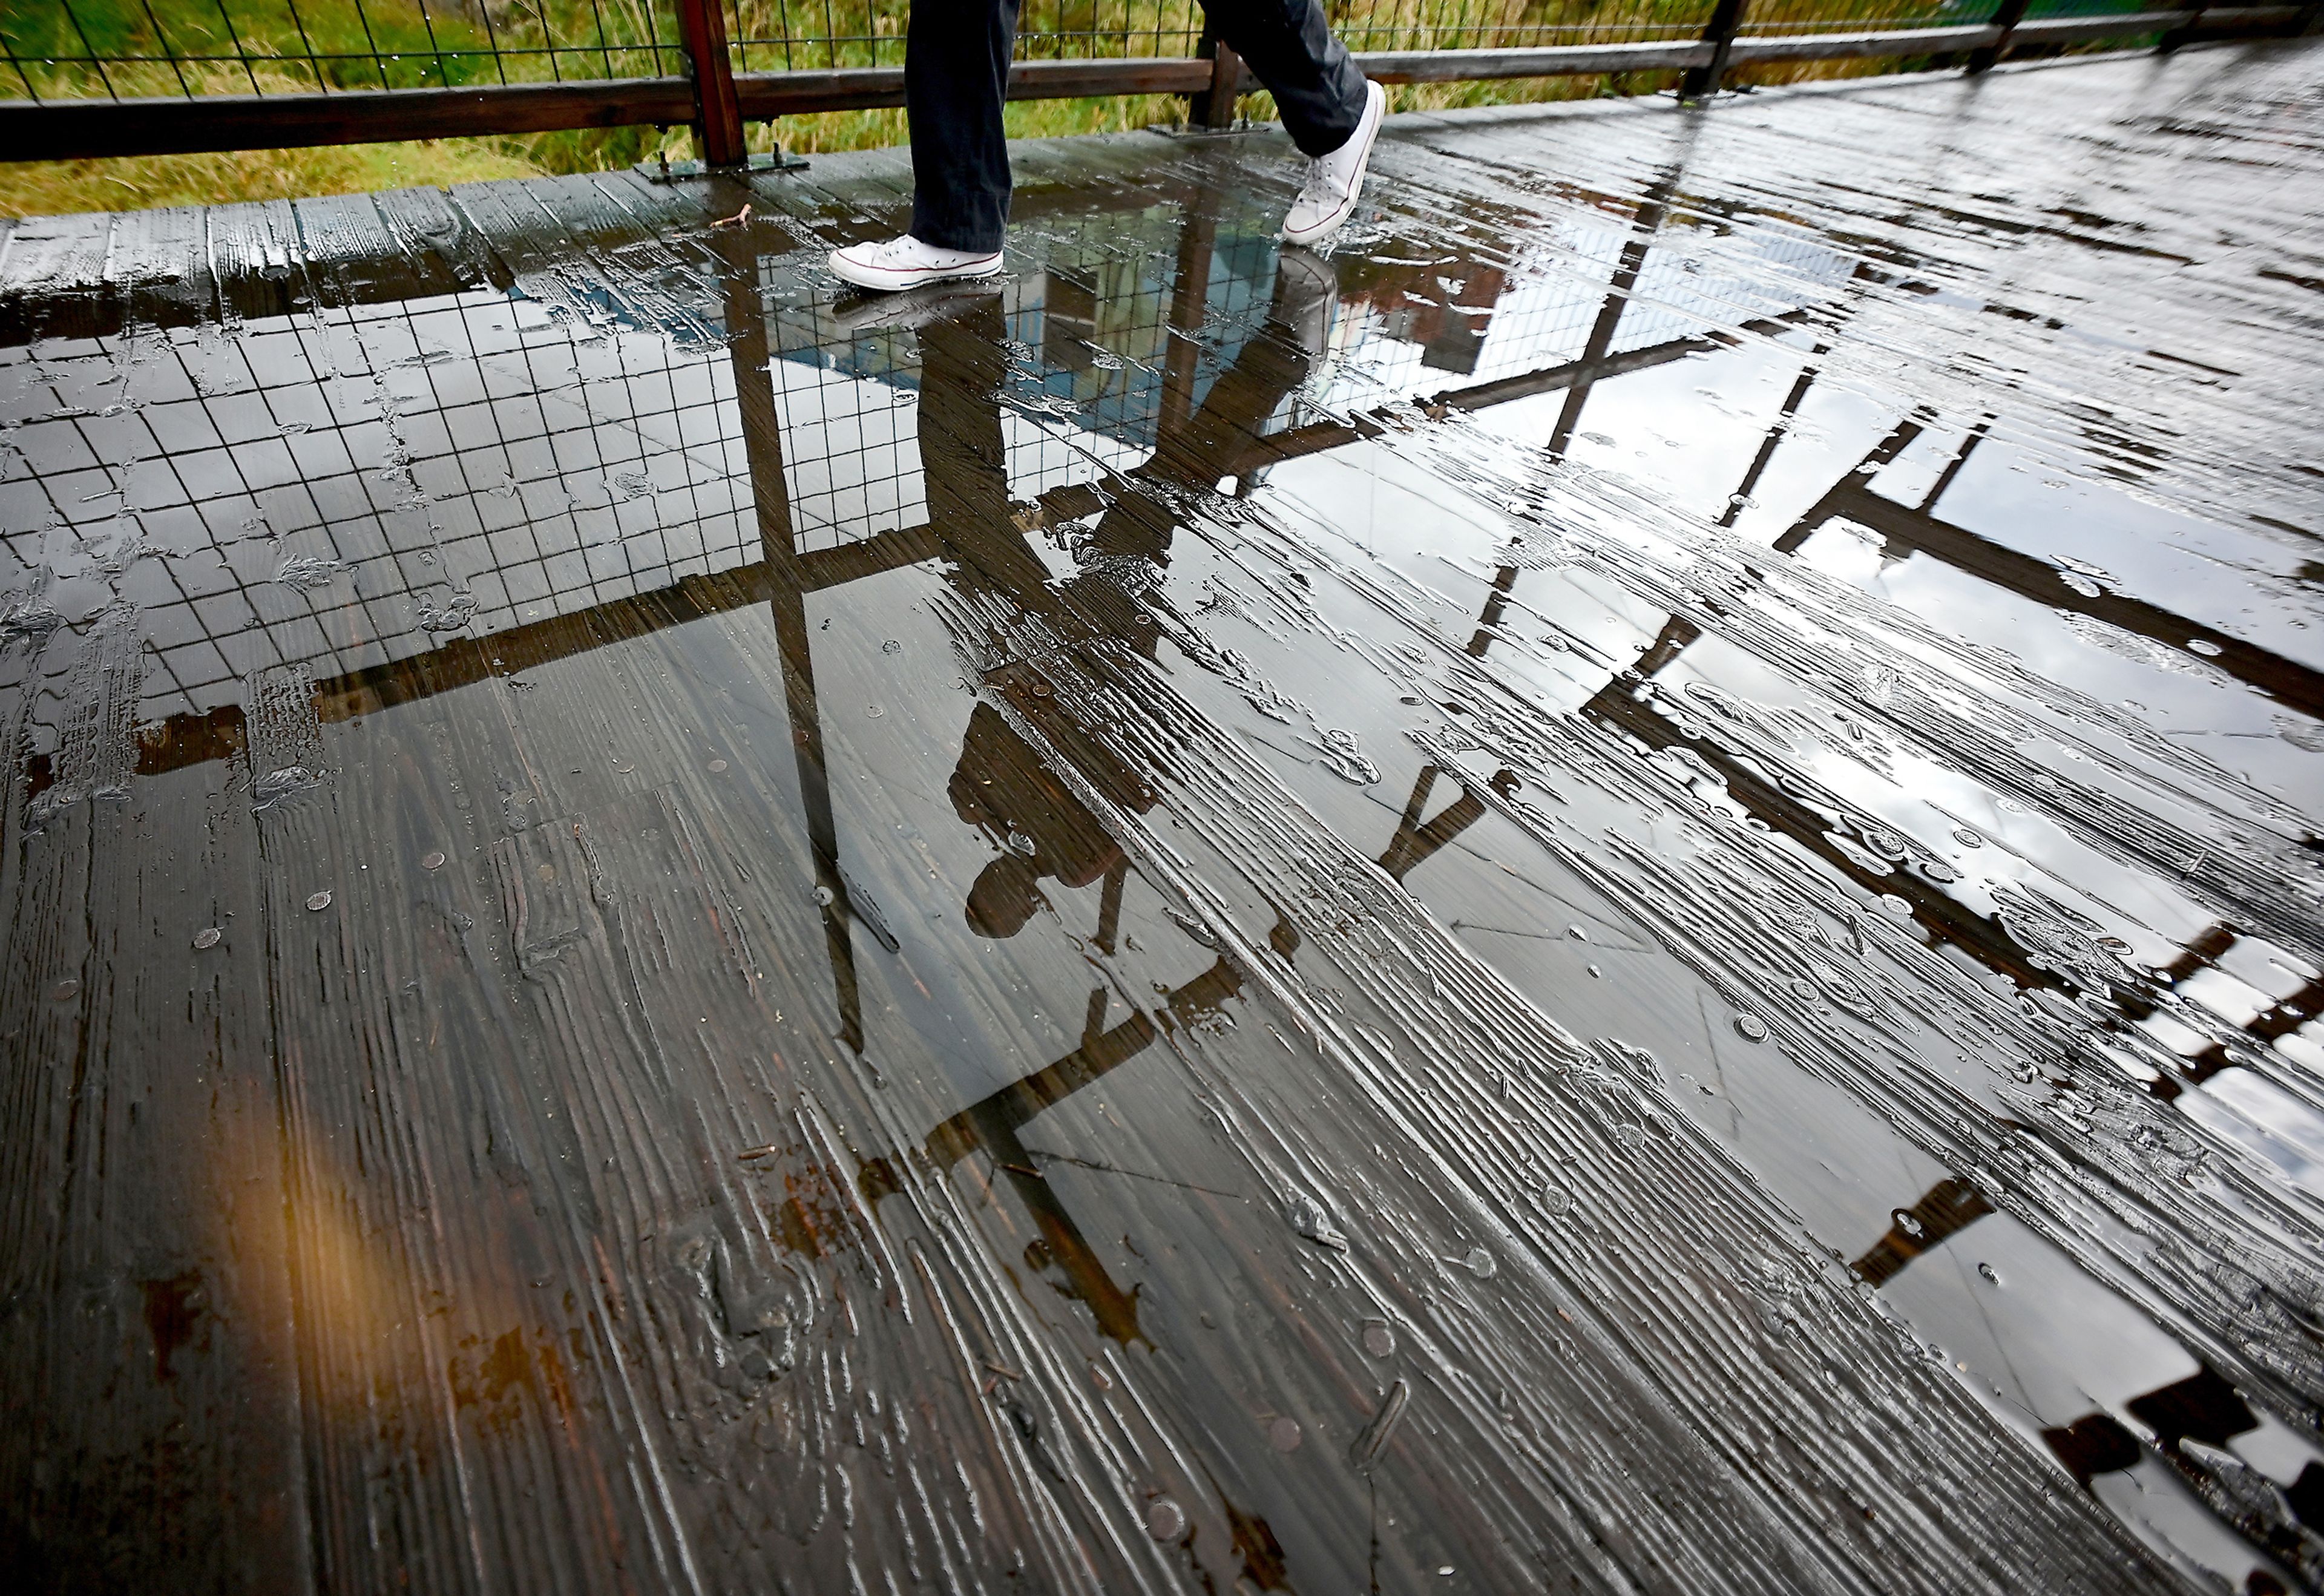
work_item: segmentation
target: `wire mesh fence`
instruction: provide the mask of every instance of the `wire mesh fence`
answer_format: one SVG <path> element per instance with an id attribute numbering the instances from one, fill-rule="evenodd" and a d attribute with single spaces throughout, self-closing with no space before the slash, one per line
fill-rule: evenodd
<path id="1" fill-rule="evenodd" d="M 35 100 L 97 96 L 112 98 L 435 88 L 668 76 L 687 70 L 675 15 L 669 0 L 10 0 L 0 11 L 0 92 Z"/>
<path id="2" fill-rule="evenodd" d="M 899 104 L 911 0 L 5 0 L 0 6 L 0 160 L 269 147 L 694 123 L 710 164 L 742 159 L 741 119 Z M 1394 83 L 1683 70 L 1690 97 L 1715 90 L 1731 64 L 1920 56 L 1988 64 L 2013 27 L 2055 46 L 2085 47 L 2107 33 L 2172 42 L 2220 30 L 2224 16 L 2246 32 L 2296 32 L 2317 6 L 2184 7 L 2153 16 L 2168 0 L 1324 0 L 1333 28 L 1374 75 Z M 1202 93 L 1214 81 L 1201 0 L 1022 0 L 1012 98 Z M 1216 126 L 1222 100 L 1212 96 L 1204 120 Z"/>
<path id="3" fill-rule="evenodd" d="M 131 97 L 435 88 L 683 76 L 687 69 L 675 0 L 13 0 L 0 10 L 0 98 Z M 1327 9 L 1336 33 L 1356 51 L 1507 49 L 1695 40 L 1714 13 L 1713 0 L 1329 0 Z M 901 66 L 911 0 L 722 0 L 732 69 L 744 73 Z M 1194 56 L 1204 36 L 1198 0 L 1025 0 L 1016 54 L 1028 61 Z M 1738 32 L 1751 36 L 1972 25 L 1990 21 L 2000 0 L 1760 0 L 1748 8 Z M 2143 10 L 2140 0 L 2034 0 L 2033 16 L 2080 16 Z"/>

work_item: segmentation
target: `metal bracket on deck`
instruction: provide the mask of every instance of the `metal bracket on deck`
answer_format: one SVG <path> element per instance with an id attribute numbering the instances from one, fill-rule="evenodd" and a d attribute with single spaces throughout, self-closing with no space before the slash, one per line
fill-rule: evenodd
<path id="1" fill-rule="evenodd" d="M 700 160 L 640 161 L 633 170 L 651 183 L 671 183 L 696 180 L 711 176 L 733 176 L 771 171 L 804 170 L 810 164 L 806 157 L 778 150 L 751 153 L 744 167 L 711 168 Z"/>

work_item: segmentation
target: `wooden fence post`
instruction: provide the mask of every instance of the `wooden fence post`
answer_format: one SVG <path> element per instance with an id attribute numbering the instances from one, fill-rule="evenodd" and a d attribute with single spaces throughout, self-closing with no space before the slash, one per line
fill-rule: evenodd
<path id="1" fill-rule="evenodd" d="M 2028 9 L 2028 0 L 2003 0 L 1991 22 L 2000 29 L 2001 36 L 1993 45 L 1971 51 L 1966 69 L 1969 74 L 1976 75 L 1987 71 L 2002 59 L 2010 47 L 2012 34 Z"/>
<path id="2" fill-rule="evenodd" d="M 1189 123 L 1194 126 L 1221 130 L 1232 125 L 1242 69 L 1240 57 L 1213 34 L 1206 24 L 1196 55 L 1208 57 L 1213 65 L 1210 88 L 1189 97 Z"/>
<path id="3" fill-rule="evenodd" d="M 1719 0 L 1701 41 L 1713 46 L 1713 58 L 1707 65 L 1688 69 L 1679 89 L 1682 100 L 1692 102 L 1708 99 L 1719 91 L 1729 58 L 1734 38 L 1743 20 L 1748 0 Z"/>
<path id="4" fill-rule="evenodd" d="M 678 20 L 696 89 L 697 119 L 694 125 L 702 160 L 708 169 L 744 166 L 748 158 L 730 57 L 722 0 L 677 0 Z"/>

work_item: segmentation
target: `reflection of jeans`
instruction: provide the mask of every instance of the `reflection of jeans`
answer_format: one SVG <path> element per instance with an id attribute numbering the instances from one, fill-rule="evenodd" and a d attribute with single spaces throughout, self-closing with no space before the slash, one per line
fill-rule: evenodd
<path id="1" fill-rule="evenodd" d="M 1158 487 L 1159 493 L 1134 492 L 1117 498 L 1094 528 L 1093 541 L 1099 552 L 1159 562 L 1166 558 L 1185 502 L 1214 491 L 1223 478 L 1237 472 L 1237 464 L 1281 401 L 1307 378 L 1320 351 L 1333 290 L 1328 263 L 1286 250 L 1279 260 L 1268 315 L 1262 331 L 1245 344 L 1230 367 L 1217 377 L 1199 408 L 1181 425 L 1163 432 L 1152 458 L 1129 475 L 1132 481 Z"/>
<path id="2" fill-rule="evenodd" d="M 1017 610 L 1048 616 L 1059 639 L 1113 637 L 1150 656 L 1158 634 L 1142 624 L 1138 595 L 1166 559 L 1185 508 L 1215 488 L 1278 405 L 1311 372 L 1335 289 L 1328 263 L 1291 251 L 1279 267 L 1268 320 L 1184 422 L 1163 432 L 1156 450 L 1100 520 L 1090 540 L 1099 559 L 1056 586 L 1010 514 L 1001 413 L 1006 328 L 996 292 L 922 325 L 918 438 L 931 529 L 955 567 L 951 580 L 964 595 L 1001 596 Z M 1014 936 L 1035 911 L 1042 878 L 1084 887 L 1121 862 L 1120 851 L 1074 793 L 1047 771 L 1003 716 L 982 703 L 973 712 L 949 790 L 958 814 L 1003 847 L 971 887 L 966 921 L 984 936 Z M 1141 813 L 1155 801 L 1145 782 L 1099 739 L 1065 737 L 1065 755 L 1111 803 Z"/>
<path id="3" fill-rule="evenodd" d="M 1001 112 L 1019 0 L 913 0 L 908 29 L 906 88 L 916 185 L 912 235 L 928 244 L 985 253 L 1001 248 L 1011 189 Z M 1365 106 L 1364 79 L 1343 46 L 1333 36 L 1319 0 L 1206 0 L 1212 26 L 1274 96 L 1286 130 L 1302 152 L 1316 156 L 1338 148 L 1355 130 Z"/>

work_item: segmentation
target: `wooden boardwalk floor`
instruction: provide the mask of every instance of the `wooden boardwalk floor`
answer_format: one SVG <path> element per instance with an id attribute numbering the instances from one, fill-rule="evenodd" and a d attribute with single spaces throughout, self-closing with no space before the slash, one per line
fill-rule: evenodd
<path id="1" fill-rule="evenodd" d="M 1753 95 L 1698 113 L 1649 101 L 1406 118 L 1390 125 L 1360 222 L 1327 258 L 1273 241 L 1297 172 L 1276 133 L 1026 145 L 1005 283 L 873 304 L 839 292 L 822 252 L 900 225 L 909 171 L 891 152 L 735 181 L 598 177 L 14 224 L 0 255 L 0 1556 L 16 1589 L 661 1591 L 2282 1591 L 2324 1585 L 2324 48 L 2290 43 Z"/>

